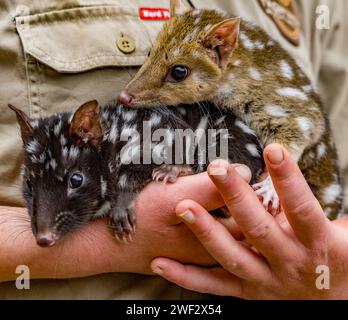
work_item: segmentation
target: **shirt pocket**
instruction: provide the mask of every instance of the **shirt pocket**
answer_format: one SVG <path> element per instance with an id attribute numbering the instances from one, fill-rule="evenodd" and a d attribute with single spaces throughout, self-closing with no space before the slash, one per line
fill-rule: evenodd
<path id="1" fill-rule="evenodd" d="M 90 99 L 97 99 L 102 103 L 114 99 L 136 71 L 132 69 L 139 66 L 144 62 L 153 41 L 162 26 L 163 21 L 154 21 L 148 22 L 140 20 L 137 9 L 129 6 L 117 5 L 115 6 L 95 6 L 74 8 L 31 15 L 16 18 L 16 27 L 19 34 L 26 59 L 26 78 L 28 85 L 29 107 L 31 115 L 35 117 L 49 114 L 53 112 L 70 110 Z M 135 50 L 127 54 L 119 42 L 120 38 L 130 41 Z"/>

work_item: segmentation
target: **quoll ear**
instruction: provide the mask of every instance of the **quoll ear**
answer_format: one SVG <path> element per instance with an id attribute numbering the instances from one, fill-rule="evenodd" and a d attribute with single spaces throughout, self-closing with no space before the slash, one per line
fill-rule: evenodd
<path id="1" fill-rule="evenodd" d="M 102 140 L 103 133 L 100 118 L 100 109 L 97 101 L 93 100 L 85 103 L 78 108 L 75 112 L 72 119 L 70 129 L 70 134 L 78 139 L 77 143 L 81 145 L 81 144 L 85 144 L 88 142 L 95 146 L 98 146 Z"/>
<path id="2" fill-rule="evenodd" d="M 32 135 L 33 131 L 33 129 L 30 123 L 30 119 L 24 112 L 10 104 L 8 104 L 8 107 L 16 113 L 17 121 L 20 127 L 21 132 L 21 136 L 24 143 L 26 143 Z"/>
<path id="3" fill-rule="evenodd" d="M 177 15 L 182 15 L 192 10 L 192 8 L 184 4 L 182 0 L 170 0 L 170 16 L 173 17 Z"/>
<path id="4" fill-rule="evenodd" d="M 240 17 L 227 19 L 215 25 L 208 31 L 206 35 L 203 43 L 206 48 L 217 50 L 219 58 L 219 67 L 224 68 L 228 63 L 230 58 L 233 51 L 238 45 L 238 41 L 240 26 Z"/>

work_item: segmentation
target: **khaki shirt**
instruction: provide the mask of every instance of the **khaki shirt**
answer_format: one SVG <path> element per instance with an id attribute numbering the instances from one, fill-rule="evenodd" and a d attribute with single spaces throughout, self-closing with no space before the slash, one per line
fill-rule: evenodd
<path id="1" fill-rule="evenodd" d="M 137 67 L 144 62 L 152 42 L 163 22 L 140 20 L 139 7 L 169 8 L 169 0 L 53 0 L 49 1 L 35 0 L 6 0 L 0 2 L 0 187 L 0 205 L 23 206 L 20 187 L 21 143 L 14 115 L 6 106 L 10 103 L 21 108 L 33 117 L 39 117 L 62 111 L 69 111 L 88 100 L 97 99 L 101 104 L 114 99 L 129 80 Z M 348 137 L 348 57 L 348 42 L 344 40 L 348 32 L 347 18 L 343 15 L 348 11 L 348 2 L 343 0 L 297 0 L 302 28 L 300 46 L 296 47 L 283 37 L 277 27 L 261 8 L 257 0 L 191 0 L 195 8 L 217 8 L 244 17 L 262 26 L 290 52 L 319 89 L 329 114 L 338 148 L 342 169 L 348 179 L 348 150 L 343 143 Z M 31 281 L 31 290 L 17 290 L 13 282 L 0 284 L 0 298 L 17 298 L 112 299 L 121 298 L 126 299 L 183 298 L 200 297 L 156 277 L 124 274 L 108 274 L 79 279 L 59 280 L 41 280 Z M 326 4 L 330 10 L 330 30 L 319 30 L 315 27 L 316 9 L 319 4 Z M 117 41 L 123 34 L 134 39 L 135 51 L 130 54 L 123 53 L 117 46 Z"/>

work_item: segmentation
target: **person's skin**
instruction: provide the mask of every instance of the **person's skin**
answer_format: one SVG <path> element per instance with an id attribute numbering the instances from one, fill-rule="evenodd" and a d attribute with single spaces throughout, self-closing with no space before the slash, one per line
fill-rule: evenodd
<path id="1" fill-rule="evenodd" d="M 348 219 L 344 218 L 331 222 L 326 217 L 318 202 L 311 192 L 300 170 L 284 148 L 276 144 L 267 147 L 264 152 L 266 164 L 282 204 L 283 212 L 276 219 L 266 212 L 248 183 L 250 176 L 250 170 L 245 166 L 237 167 L 220 160 L 213 162 L 208 169 L 209 176 L 220 192 L 232 217 L 237 223 L 245 237 L 244 241 L 237 241 L 223 225 L 215 220 L 204 208 L 204 204 L 190 200 L 185 200 L 178 204 L 176 211 L 178 216 L 193 232 L 210 254 L 219 262 L 220 266 L 205 268 L 187 264 L 183 264 L 169 258 L 156 258 L 152 263 L 153 272 L 185 288 L 196 291 L 234 297 L 264 299 L 270 298 L 293 299 L 306 299 L 321 298 L 348 299 Z M 330 272 L 329 283 L 330 289 L 319 290 L 316 285 L 317 276 L 316 268 L 322 265 L 328 266 Z"/>
<path id="2" fill-rule="evenodd" d="M 36 243 L 31 231 L 28 214 L 24 208 L 0 207 L 0 282 L 14 279 L 18 276 L 15 272 L 17 265 L 26 265 L 30 267 L 31 278 L 70 278 L 110 272 L 130 272 L 151 274 L 150 263 L 156 256 L 167 256 L 181 261 L 204 265 L 211 265 L 215 263 L 211 256 L 206 252 L 191 232 L 177 218 L 175 214 L 175 207 L 182 200 L 186 198 L 195 199 L 210 209 L 214 209 L 223 205 L 223 200 L 206 173 L 193 176 L 183 177 L 173 184 L 152 183 L 141 192 L 136 202 L 137 222 L 137 228 L 131 244 L 118 243 L 108 228 L 105 220 L 96 221 L 82 227 L 52 248 L 40 248 Z"/>

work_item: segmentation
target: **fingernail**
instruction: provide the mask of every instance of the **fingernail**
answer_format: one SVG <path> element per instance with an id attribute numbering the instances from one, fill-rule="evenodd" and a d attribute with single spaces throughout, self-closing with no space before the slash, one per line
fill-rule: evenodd
<path id="1" fill-rule="evenodd" d="M 283 151 L 280 147 L 276 147 L 273 149 L 271 149 L 267 151 L 267 155 L 268 159 L 269 160 L 271 164 L 278 165 L 284 160 L 284 156 Z"/>
<path id="2" fill-rule="evenodd" d="M 227 176 L 227 168 L 219 163 L 213 163 L 209 166 L 208 171 L 209 175 L 214 176 L 214 178 L 221 181 L 226 180 Z"/>
<path id="3" fill-rule="evenodd" d="M 193 213 L 191 212 L 193 211 L 187 210 L 186 211 L 180 214 L 179 215 L 180 219 L 181 218 L 188 223 L 193 223 L 195 221 L 195 217 Z"/>
<path id="4" fill-rule="evenodd" d="M 156 267 L 152 269 L 152 272 L 158 275 L 162 275 L 164 273 L 162 268 L 158 266 L 156 266 Z"/>
<path id="5" fill-rule="evenodd" d="M 243 165 L 239 165 L 235 167 L 234 168 L 241 177 L 246 178 L 250 177 L 251 173 L 249 168 L 247 166 Z"/>

